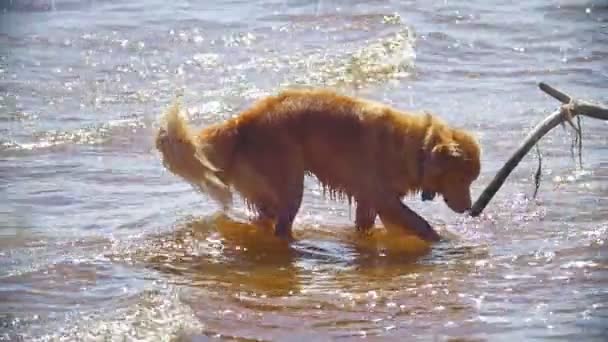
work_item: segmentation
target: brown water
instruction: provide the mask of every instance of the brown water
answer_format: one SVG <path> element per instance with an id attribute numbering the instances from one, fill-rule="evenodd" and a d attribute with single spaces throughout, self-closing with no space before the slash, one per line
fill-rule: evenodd
<path id="1" fill-rule="evenodd" d="M 273 1 L 17 0 L 0 1 L 0 126 L 0 340 L 205 340 L 209 338 L 298 341 L 369 338 L 373 340 L 555 340 L 606 341 L 608 334 L 608 126 L 603 122 L 584 120 L 583 169 L 570 155 L 571 133 L 558 128 L 542 141 L 543 180 L 537 200 L 532 200 L 535 155 L 527 156 L 479 219 L 452 214 L 441 201 L 421 203 L 417 197 L 407 202 L 436 226 L 447 241 L 429 247 L 405 236 L 388 236 L 381 228 L 364 237 L 353 232 L 351 207 L 325 198 L 314 180 L 308 179 L 304 204 L 295 224 L 296 241 L 291 247 L 274 240 L 266 230 L 247 225 L 243 203 L 225 217 L 215 205 L 162 168 L 152 142 L 160 113 L 177 94 L 183 94 L 194 124 L 202 126 L 236 114 L 255 99 L 289 85 L 319 85 L 386 102 L 404 109 L 427 109 L 438 113 L 453 125 L 473 130 L 483 145 L 482 175 L 473 188 L 476 197 L 533 125 L 556 108 L 557 103 L 538 90 L 535 84 L 543 80 L 585 99 L 608 102 L 608 5 L 605 1 L 537 0 L 505 4 L 496 1 L 331 1 L 277 0 Z"/>

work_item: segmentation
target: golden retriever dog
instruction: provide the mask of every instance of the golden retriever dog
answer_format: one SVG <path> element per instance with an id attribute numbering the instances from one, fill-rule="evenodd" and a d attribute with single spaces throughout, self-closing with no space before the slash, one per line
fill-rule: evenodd
<path id="1" fill-rule="evenodd" d="M 288 240 L 292 238 L 291 231 L 293 221 L 301 205 L 305 174 L 314 175 L 327 190 L 355 200 L 355 224 L 358 230 L 366 231 L 373 227 L 377 215 L 386 227 L 399 227 L 429 241 L 436 241 L 441 238 L 428 222 L 402 203 L 401 199 L 408 194 L 421 193 L 423 200 L 432 200 L 435 194 L 441 194 L 449 208 L 458 213 L 463 213 L 471 207 L 470 185 L 480 174 L 480 149 L 476 140 L 467 132 L 450 127 L 436 116 L 426 113 L 418 115 L 409 114 L 376 102 L 342 95 L 326 90 L 289 90 L 259 100 L 235 118 L 205 128 L 197 134 L 191 131 L 180 112 L 179 105 L 175 104 L 165 113 L 163 126 L 156 137 L 156 147 L 160 151 L 166 168 L 209 195 L 227 209 L 231 204 L 234 189 L 260 217 L 273 223 L 275 235 Z"/>

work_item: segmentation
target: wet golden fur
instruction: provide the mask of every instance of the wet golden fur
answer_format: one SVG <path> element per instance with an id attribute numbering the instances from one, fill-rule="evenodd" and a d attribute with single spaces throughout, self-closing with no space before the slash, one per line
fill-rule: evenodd
<path id="1" fill-rule="evenodd" d="M 232 190 L 237 192 L 264 218 L 274 220 L 276 235 L 291 238 L 291 225 L 301 204 L 304 174 L 312 174 L 331 192 L 348 196 L 356 201 L 356 227 L 363 230 L 371 228 L 378 214 L 385 226 L 398 226 L 407 229 L 428 240 L 437 240 L 439 236 L 428 223 L 401 202 L 402 196 L 422 191 L 424 199 L 431 199 L 435 193 L 441 194 L 449 207 L 456 212 L 463 212 L 471 206 L 470 185 L 480 173 L 480 149 L 475 139 L 463 130 L 452 128 L 432 114 L 413 115 L 376 102 L 345 96 L 327 90 L 288 90 L 259 100 L 235 118 L 205 128 L 196 134 L 189 129 L 176 104 L 166 112 L 164 127 L 159 130 L 156 143 L 165 165 L 170 171 L 197 186 L 226 207 L 232 202 Z"/>

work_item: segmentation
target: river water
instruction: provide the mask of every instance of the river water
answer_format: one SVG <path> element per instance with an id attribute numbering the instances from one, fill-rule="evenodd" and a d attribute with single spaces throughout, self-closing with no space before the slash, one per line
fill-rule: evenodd
<path id="1" fill-rule="evenodd" d="M 366 238 L 354 233 L 353 212 L 347 203 L 327 199 L 313 179 L 307 179 L 305 201 L 295 224 L 296 242 L 289 247 L 277 241 L 266 231 L 245 224 L 247 216 L 242 202 L 226 217 L 215 204 L 163 169 L 152 144 L 159 116 L 176 95 L 182 95 L 193 124 L 200 127 L 233 116 L 256 99 L 289 86 L 326 86 L 351 94 L 379 100 L 403 109 L 435 111 L 454 126 L 470 129 L 480 140 L 483 148 L 482 173 L 473 188 L 475 198 L 534 124 L 557 108 L 557 102 L 538 90 L 537 82 L 544 81 L 583 99 L 608 102 L 608 2 L 601 0 L 462 1 L 320 0 L 217 1 L 105 0 L 3 0 L 0 8 L 0 340 L 204 340 L 217 338 L 244 340 L 349 340 L 367 337 L 373 340 L 556 340 L 606 341 L 608 329 L 608 126 L 603 122 L 583 119 L 582 169 L 571 155 L 572 130 L 557 128 L 540 142 L 543 157 L 542 180 L 537 199 L 532 199 L 537 161 L 534 152 L 524 159 L 479 219 L 451 213 L 441 200 L 430 203 L 413 198 L 406 201 L 437 228 L 447 240 L 428 248 L 406 237 L 387 236 L 381 228 Z"/>

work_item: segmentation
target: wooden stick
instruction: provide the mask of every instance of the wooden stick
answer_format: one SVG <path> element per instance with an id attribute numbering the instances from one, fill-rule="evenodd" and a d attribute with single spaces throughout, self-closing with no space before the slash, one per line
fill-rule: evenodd
<path id="1" fill-rule="evenodd" d="M 539 88 L 546 93 L 564 104 L 568 104 L 571 100 L 571 97 L 564 93 L 558 90 L 543 82 L 539 82 Z"/>
<path id="2" fill-rule="evenodd" d="M 576 101 L 566 94 L 544 83 L 540 83 L 539 88 L 564 104 L 561 107 L 546 118 L 536 126 L 496 175 L 479 197 L 473 205 L 469 214 L 474 217 L 478 216 L 483 210 L 503 184 L 512 171 L 535 144 L 546 134 L 553 128 L 577 115 L 583 115 L 602 120 L 608 120 L 608 108 L 581 101 Z"/>
<path id="3" fill-rule="evenodd" d="M 608 108 L 601 106 L 592 104 L 585 101 L 575 101 L 568 95 L 545 83 L 541 82 L 539 84 L 539 88 L 551 96 L 555 98 L 564 104 L 568 105 L 572 105 L 576 107 L 577 114 L 594 118 L 602 120 L 608 120 Z M 576 103 L 575 106 L 572 102 Z M 569 108 L 572 110 L 573 108 Z"/>

